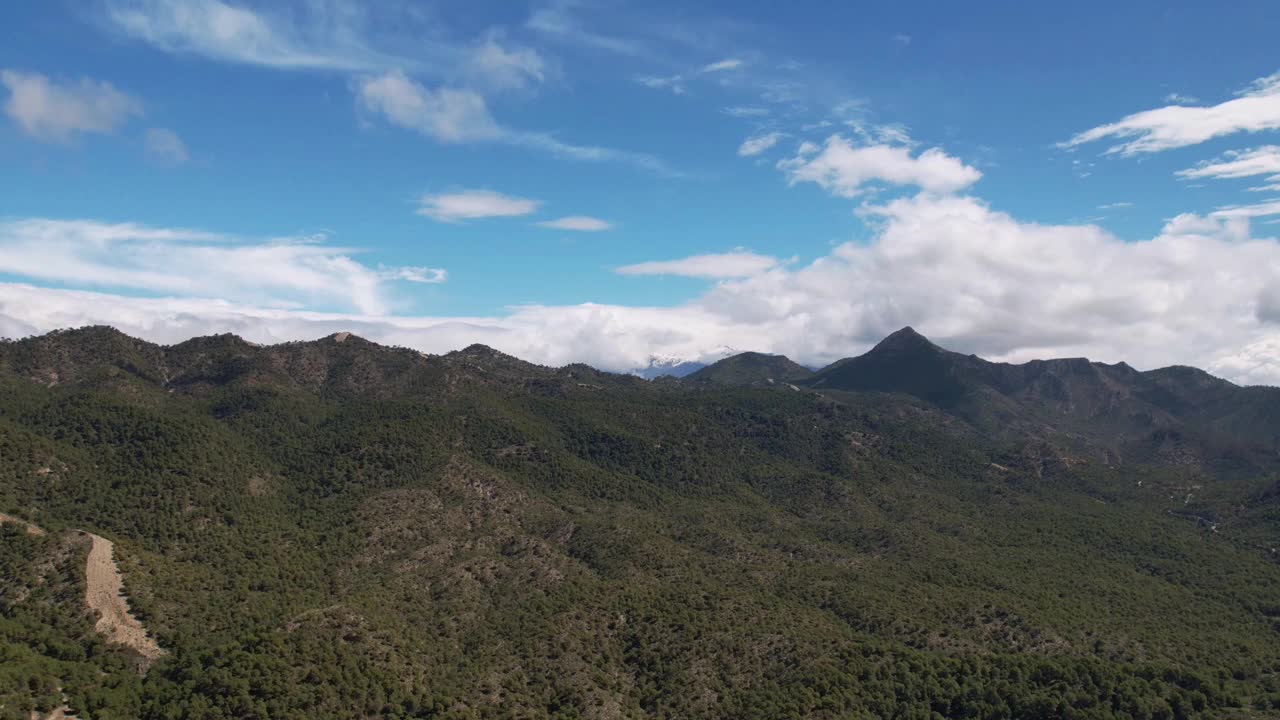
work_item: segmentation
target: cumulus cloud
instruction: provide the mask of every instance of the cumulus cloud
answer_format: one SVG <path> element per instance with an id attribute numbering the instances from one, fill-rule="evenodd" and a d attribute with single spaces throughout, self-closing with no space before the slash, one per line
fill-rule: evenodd
<path id="1" fill-rule="evenodd" d="M 582 232 L 599 232 L 612 229 L 613 225 L 605 220 L 587 216 L 568 216 L 557 219 L 537 223 L 541 227 L 562 230 Z"/>
<path id="2" fill-rule="evenodd" d="M 463 190 L 455 192 L 427 195 L 423 196 L 417 213 L 443 222 L 456 222 L 475 219 L 502 217 L 515 217 L 528 215 L 536 211 L 541 203 L 535 200 L 507 195 L 487 190 Z"/>
<path id="3" fill-rule="evenodd" d="M 1214 138 L 1242 132 L 1252 133 L 1280 128 L 1280 72 L 1254 81 L 1235 98 L 1212 106 L 1192 106 L 1176 104 L 1132 114 L 1116 122 L 1098 126 L 1080 133 L 1059 146 L 1069 148 L 1104 139 L 1121 139 L 1120 143 L 1110 147 L 1106 153 L 1128 156 L 1162 151 L 1201 143 Z"/>
<path id="4" fill-rule="evenodd" d="M 501 139 L 506 135 L 489 113 L 486 102 L 482 96 L 472 91 L 452 88 L 429 89 L 406 76 L 403 72 L 396 70 L 383 74 L 364 78 L 356 83 L 357 101 L 362 108 L 372 113 L 381 115 L 393 124 L 417 131 L 442 142 L 453 143 Z"/>
<path id="5" fill-rule="evenodd" d="M 38 73 L 26 73 L 8 69 L 0 71 L 0 81 L 10 93 L 4 107 L 5 113 L 28 135 L 46 141 L 67 142 L 80 133 L 114 133 L 133 116 L 142 115 L 142 103 L 136 98 L 118 90 L 109 83 L 82 78 L 76 83 L 60 83 Z"/>
<path id="6" fill-rule="evenodd" d="M 337 306 L 353 308 L 365 313 L 386 313 L 391 307 L 385 288 L 386 280 L 439 283 L 445 279 L 445 271 L 419 267 L 369 267 L 354 259 L 355 249 L 331 246 L 324 237 L 284 238 L 250 241 L 226 235 L 186 229 L 162 228 L 126 223 L 35 218 L 0 222 L 0 272 L 40 281 L 141 292 L 196 295 L 281 307 Z"/>
<path id="7" fill-rule="evenodd" d="M 776 131 L 749 138 L 742 143 L 738 149 L 737 154 L 741 157 L 749 157 L 758 155 L 768 150 L 773 147 L 786 135 Z"/>
<path id="8" fill-rule="evenodd" d="M 907 147 L 884 144 L 857 146 L 841 135 L 830 136 L 820 151 L 814 152 L 812 146 L 805 148 L 794 157 L 780 162 L 779 166 L 787 175 L 790 183 L 812 182 L 833 194 L 843 197 L 854 197 L 864 192 L 869 184 L 880 183 L 917 187 L 930 192 L 946 193 L 958 191 L 981 179 L 981 172 L 935 147 L 913 156 Z"/>
<path id="9" fill-rule="evenodd" d="M 209 280 L 171 301 L 0 283 L 0 331 L 17 334 L 103 321 L 144 337 L 170 342 L 209 332 L 235 332 L 260 342 L 319 337 L 349 329 L 375 340 L 439 353 L 479 341 L 533 361 L 557 365 L 579 361 L 618 371 L 640 366 L 654 353 L 710 358 L 722 346 L 786 354 L 805 364 L 821 364 L 864 351 L 888 332 L 910 324 L 946 347 L 1007 361 L 1078 356 L 1148 368 L 1177 363 L 1203 367 L 1240 382 L 1280 384 L 1280 241 L 1253 235 L 1246 217 L 1179 215 L 1151 239 L 1129 243 L 1094 225 L 1025 223 L 972 197 L 923 193 L 861 210 L 876 230 L 871 240 L 844 244 L 803 266 L 744 251 L 627 266 L 627 274 L 674 274 L 708 279 L 710 288 L 676 307 L 630 307 L 613 305 L 521 306 L 491 317 L 427 317 L 363 311 L 341 315 L 285 306 L 264 306 L 230 283 L 244 282 L 227 271 Z M 160 246 L 216 246 L 222 241 L 172 230 L 94 225 L 88 237 L 147 237 Z M 105 252 L 88 238 L 40 265 L 75 269 Z M 331 294 L 353 292 L 332 274 L 317 281 Z M 364 268 L 379 282 L 387 270 Z M 257 257 L 249 267 L 274 267 Z M 60 282 L 74 281 L 64 269 Z"/>
<path id="10" fill-rule="evenodd" d="M 619 267 L 616 272 L 623 275 L 671 275 L 695 278 L 714 279 L 740 278 L 758 275 L 779 266 L 779 262 L 776 258 L 743 251 L 736 251 L 731 253 L 698 255 L 671 261 L 653 261 Z"/>
<path id="11" fill-rule="evenodd" d="M 1129 244 L 1095 226 L 1022 223 L 970 197 L 918 195 L 865 211 L 883 224 L 875 243 L 845 243 L 828 256 L 796 271 L 769 273 L 738 282 L 721 284 L 698 301 L 734 322 L 770 328 L 799 354 L 821 360 L 834 359 L 831 346 L 867 343 L 900 326 L 911 324 L 953 349 L 1016 361 L 1049 356 L 1083 356 L 1150 367 L 1177 362 L 1210 366 L 1226 352 L 1276 332 L 1258 320 L 1257 310 L 1263 290 L 1276 282 L 1280 248 L 1274 239 L 1252 239 L 1245 221 L 1184 215 L 1171 220 L 1155 239 Z"/>
<path id="12" fill-rule="evenodd" d="M 1224 353 L 1213 359 L 1208 363 L 1205 369 L 1212 373 L 1221 377 L 1229 378 L 1240 384 L 1249 385 L 1280 385 L 1280 335 L 1261 338 L 1238 349 Z"/>
<path id="13" fill-rule="evenodd" d="M 176 165 L 184 163 L 189 159 L 185 144 L 174 131 L 164 128 L 151 128 L 146 131 L 144 138 L 144 145 L 147 156 L 155 162 L 167 165 Z"/>

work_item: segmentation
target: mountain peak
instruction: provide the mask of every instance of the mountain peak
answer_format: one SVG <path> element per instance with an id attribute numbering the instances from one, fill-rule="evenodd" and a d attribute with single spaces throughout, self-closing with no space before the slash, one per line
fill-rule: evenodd
<path id="1" fill-rule="evenodd" d="M 811 371 L 784 356 L 754 352 L 743 352 L 721 360 L 687 376 L 690 380 L 715 384 L 746 385 L 765 383 L 801 381 L 812 375 Z"/>
<path id="2" fill-rule="evenodd" d="M 892 333 L 879 342 L 869 353 L 875 353 L 892 352 L 896 353 L 917 350 L 940 350 L 940 348 L 910 326 L 906 326 Z"/>
<path id="3" fill-rule="evenodd" d="M 460 360 L 480 365 L 494 367 L 518 367 L 522 368 L 533 367 L 532 364 L 483 344 L 475 343 L 461 350 L 457 350 L 446 354 L 442 357 L 449 360 Z"/>

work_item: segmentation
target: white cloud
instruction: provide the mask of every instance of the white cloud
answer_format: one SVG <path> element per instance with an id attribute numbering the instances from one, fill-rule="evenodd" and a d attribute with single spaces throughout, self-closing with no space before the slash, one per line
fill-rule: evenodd
<path id="1" fill-rule="evenodd" d="M 1229 151 L 1218 159 L 1204 162 L 1196 167 L 1178 171 L 1177 176 L 1186 179 L 1215 178 L 1220 179 L 1232 179 L 1268 175 L 1267 184 L 1250 188 L 1250 190 L 1261 192 L 1280 191 L 1280 146 L 1270 145 L 1242 151 Z"/>
<path id="2" fill-rule="evenodd" d="M 749 157 L 758 155 L 768 150 L 776 145 L 786 134 L 776 131 L 749 138 L 742 143 L 736 153 L 741 157 Z"/>
<path id="3" fill-rule="evenodd" d="M 339 306 L 371 314 L 386 313 L 391 307 L 385 289 L 385 281 L 443 282 L 445 271 L 419 267 L 371 268 L 353 259 L 356 250 L 329 245 L 323 236 L 246 241 L 232 236 L 184 229 L 159 228 L 127 223 L 112 224 L 86 220 L 56 220 L 35 218 L 0 222 L 0 272 L 55 283 L 144 292 L 209 297 L 281 307 Z"/>
<path id="4" fill-rule="evenodd" d="M 731 253 L 698 255 L 671 261 L 655 261 L 629 265 L 617 268 L 616 272 L 625 275 L 671 275 L 695 278 L 722 279 L 750 277 L 766 272 L 779 266 L 778 259 L 744 251 L 736 251 Z"/>
<path id="5" fill-rule="evenodd" d="M 167 52 L 197 55 L 220 61 L 263 66 L 281 69 L 313 69 L 348 71 L 369 71 L 418 64 L 409 59 L 386 54 L 371 48 L 363 32 L 364 17 L 361 5 L 340 0 L 307 3 L 289 9 L 279 4 L 275 15 L 215 0 L 108 0 L 105 19 L 119 32 Z M 433 47 L 421 42 L 416 45 L 420 53 Z"/>
<path id="6" fill-rule="evenodd" d="M 1107 149 L 1107 153 L 1129 156 L 1160 151 L 1198 144 L 1217 137 L 1238 133 L 1280 129 L 1280 72 L 1254 81 L 1235 98 L 1213 106 L 1195 107 L 1175 104 L 1130 115 L 1116 122 L 1099 126 L 1078 134 L 1059 146 L 1069 148 L 1108 138 L 1125 140 Z"/>
<path id="7" fill-rule="evenodd" d="M 683 76 L 679 75 L 667 76 L 657 76 L 645 75 L 635 77 L 636 82 L 651 89 L 666 89 L 677 95 L 682 95 L 686 93 L 686 89 L 683 82 Z"/>
<path id="8" fill-rule="evenodd" d="M 668 90 L 676 95 L 683 95 L 687 93 L 686 76 L 683 72 L 667 76 L 651 75 L 641 75 L 634 77 L 637 83 L 651 89 L 662 90 Z M 727 59 L 705 65 L 687 74 L 694 76 L 725 72 L 741 67 L 744 63 L 741 59 Z"/>
<path id="9" fill-rule="evenodd" d="M 1280 334 L 1258 340 L 1233 351 L 1229 351 L 1211 360 L 1205 369 L 1220 377 L 1229 378 L 1240 384 L 1249 385 L 1280 385 Z"/>
<path id="10" fill-rule="evenodd" d="M 741 59 L 733 58 L 730 58 L 705 65 L 698 71 L 703 74 L 721 72 L 740 68 L 744 63 Z"/>
<path id="11" fill-rule="evenodd" d="M 536 10 L 531 14 L 526 24 L 529 29 L 549 37 L 575 44 L 632 57 L 645 57 L 653 55 L 647 48 L 635 40 L 588 30 L 573 15 L 571 11 L 576 4 L 570 0 L 559 0 Z"/>
<path id="12" fill-rule="evenodd" d="M 1193 105 L 1198 103 L 1201 101 L 1196 97 L 1174 92 L 1176 93 L 1170 93 L 1164 97 L 1164 101 L 1169 104 L 1188 105 Z"/>
<path id="13" fill-rule="evenodd" d="M 1175 363 L 1204 367 L 1241 382 L 1280 384 L 1280 241 L 1252 236 L 1245 217 L 1179 215 L 1150 240 L 1129 242 L 1091 224 L 1047 225 L 1020 221 L 971 197 L 922 193 L 861 211 L 877 222 L 871 239 L 844 244 L 805 266 L 794 266 L 746 251 L 629 266 L 628 274 L 675 274 L 717 280 L 708 291 L 676 307 L 630 307 L 589 303 L 569 306 L 522 306 L 493 317 L 428 317 L 385 313 L 391 302 L 375 291 L 376 302 L 356 301 L 360 284 L 378 290 L 400 271 L 361 266 L 334 248 L 293 243 L 288 248 L 316 247 L 314 256 L 276 258 L 273 243 L 250 245 L 247 257 L 227 258 L 240 246 L 218 235 L 127 225 L 82 224 L 47 231 L 62 240 L 51 245 L 39 232 L 46 220 L 26 230 L 26 276 L 67 284 L 139 288 L 182 296 L 161 299 L 0 284 L 0 333 L 21 334 L 92 323 L 109 323 L 131 333 L 166 343 L 213 332 L 235 332 L 259 342 L 314 338 L 347 329 L 377 341 L 439 353 L 479 341 L 535 362 L 558 365 L 579 361 L 618 371 L 640 366 L 654 353 L 706 358 L 723 346 L 787 354 L 805 364 L 820 364 L 864 351 L 891 330 L 910 324 L 944 346 L 1004 361 L 1083 356 L 1106 362 L 1126 361 L 1143 370 Z M 0 268 L 12 272 L 16 230 L 11 222 L 4 230 Z M 355 315 L 315 312 L 324 303 L 366 308 Z M 284 296 L 305 306 L 265 305 L 260 295 Z"/>
<path id="14" fill-rule="evenodd" d="M 1090 224 L 1054 226 L 1023 223 L 968 197 L 919 195 L 869 210 L 883 224 L 875 242 L 843 244 L 827 257 L 799 270 L 770 273 L 717 287 L 697 302 L 723 316 L 723 323 L 768 328 L 769 348 L 785 348 L 807 360 L 830 360 L 907 323 L 958 350 L 1018 361 L 1035 357 L 1083 355 L 1106 361 L 1126 360 L 1143 368 L 1178 362 L 1209 366 L 1225 353 L 1262 337 L 1280 336 L 1280 326 L 1264 323 L 1257 312 L 1263 291 L 1280 279 L 1280 243 L 1250 238 L 1247 223 L 1234 219 L 1181 216 L 1169 222 L 1156 239 L 1129 244 Z M 739 348 L 760 346 L 744 338 L 718 339 Z"/>
<path id="15" fill-rule="evenodd" d="M 914 156 L 907 147 L 885 145 L 855 146 L 841 135 L 832 135 L 819 153 L 800 152 L 796 157 L 781 161 L 778 166 L 788 175 L 790 183 L 813 182 L 837 196 L 854 197 L 864 192 L 869 184 L 882 183 L 917 186 L 926 191 L 944 193 L 958 191 L 974 183 L 983 176 L 981 172 L 934 147 Z"/>
<path id="16" fill-rule="evenodd" d="M 725 113 L 733 117 L 740 118 L 755 118 L 768 116 L 771 112 L 766 108 L 751 106 L 732 106 L 724 109 Z"/>
<path id="17" fill-rule="evenodd" d="M 380 280 L 397 280 L 425 284 L 433 284 L 445 282 L 447 278 L 447 273 L 444 269 L 424 267 L 393 267 L 379 266 L 375 275 Z"/>
<path id="18" fill-rule="evenodd" d="M 1241 218 L 1264 217 L 1276 215 L 1280 215 L 1280 197 L 1253 204 L 1227 206 L 1213 212 L 1212 216 L 1220 218 Z"/>
<path id="19" fill-rule="evenodd" d="M 457 222 L 467 220 L 500 217 L 517 217 L 531 214 L 539 208 L 540 202 L 525 198 L 510 196 L 487 190 L 465 190 L 449 193 L 426 195 L 421 200 L 421 207 L 417 210 L 418 214 L 444 222 Z"/>
<path id="20" fill-rule="evenodd" d="M 358 104 L 367 111 L 384 116 L 390 123 L 414 130 L 440 141 L 451 143 L 502 139 L 506 133 L 490 115 L 484 98 L 473 91 L 450 88 L 428 89 L 396 70 L 381 75 L 362 78 L 356 85 Z"/>
<path id="21" fill-rule="evenodd" d="M 897 145 L 913 147 L 917 144 L 910 136 L 907 128 L 900 124 L 891 124 L 869 125 L 857 119 L 844 122 L 860 140 L 862 144 L 869 145 L 879 144 L 884 145 Z"/>
<path id="22" fill-rule="evenodd" d="M 1239 151 L 1229 151 L 1218 159 L 1202 163 L 1196 167 L 1179 171 L 1175 175 L 1184 178 L 1240 178 L 1261 175 L 1280 174 L 1280 146 L 1269 145 L 1252 149 Z"/>
<path id="23" fill-rule="evenodd" d="M 38 73 L 25 73 L 7 69 L 0 71 L 0 82 L 9 90 L 9 97 L 5 104 L 5 113 L 29 135 L 42 140 L 65 142 L 82 133 L 112 133 L 126 123 L 130 117 L 143 114 L 140 100 L 118 90 L 110 84 L 83 78 L 77 83 L 60 84 Z"/>
<path id="24" fill-rule="evenodd" d="M 496 90 L 523 89 L 540 84 L 546 80 L 548 69 L 546 60 L 534 49 L 525 47 L 505 47 L 501 44 L 502 36 L 496 33 L 491 33 L 472 50 L 467 62 L 466 74 L 478 84 Z"/>
<path id="25" fill-rule="evenodd" d="M 912 36 L 900 33 L 892 36 L 894 42 L 904 47 L 910 45 L 912 41 Z"/>
<path id="26" fill-rule="evenodd" d="M 1134 207 L 1132 202 L 1123 201 L 1121 202 L 1116 202 L 1099 205 L 1096 208 L 1100 210 L 1123 209 Z"/>
<path id="27" fill-rule="evenodd" d="M 121 32 L 168 52 L 194 54 L 221 61 L 292 70 L 326 70 L 361 73 L 351 84 L 360 109 L 445 143 L 503 142 L 575 159 L 627 163 L 658 174 L 677 175 L 661 161 L 643 153 L 567 143 L 543 132 L 513 130 L 501 125 L 492 116 L 484 93 L 530 88 L 547 80 L 552 65 L 533 48 L 504 44 L 504 34 L 490 30 L 479 42 L 471 45 L 440 40 L 439 28 L 423 26 L 424 13 L 414 6 L 395 3 L 362 4 L 349 0 L 311 0 L 262 12 L 216 0 L 108 0 L 107 21 Z M 529 27 L 549 31 L 557 24 L 551 13 Z M 429 76 L 443 83 L 429 88 L 413 77 Z M 379 50 L 378 45 L 394 45 L 412 52 L 398 53 Z"/>
<path id="28" fill-rule="evenodd" d="M 366 112 L 383 117 L 391 123 L 446 143 L 497 142 L 534 149 L 577 160 L 629 164 L 654 173 L 671 176 L 678 174 L 657 158 L 650 155 L 605 147 L 576 145 L 562 141 L 546 133 L 508 129 L 498 124 L 489 112 L 485 99 L 474 91 L 444 87 L 430 90 L 398 70 L 375 76 L 364 77 L 355 83 L 357 103 Z"/>
<path id="29" fill-rule="evenodd" d="M 147 156 L 155 162 L 167 165 L 176 165 L 184 163 L 189 159 L 185 144 L 174 131 L 164 128 L 149 128 L 146 132 L 144 138 L 144 145 Z"/>
<path id="30" fill-rule="evenodd" d="M 522 131 L 512 131 L 506 133 L 501 140 L 510 144 L 542 151 L 576 160 L 594 162 L 615 162 L 629 165 L 664 177 L 682 177 L 678 170 L 673 169 L 660 159 L 648 154 L 597 146 L 578 145 L 564 142 L 546 133 Z"/>
<path id="31" fill-rule="evenodd" d="M 581 232 L 599 232 L 613 229 L 612 223 L 596 218 L 587 216 L 567 216 L 555 220 L 539 222 L 538 225 L 545 228 Z"/>

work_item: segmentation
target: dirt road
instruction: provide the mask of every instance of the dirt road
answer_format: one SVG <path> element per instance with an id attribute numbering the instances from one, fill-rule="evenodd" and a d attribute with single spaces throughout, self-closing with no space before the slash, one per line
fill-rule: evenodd
<path id="1" fill-rule="evenodd" d="M 144 627 L 130 612 L 124 595 L 122 578 L 113 556 L 113 543 L 97 535 L 86 533 L 92 542 L 86 569 L 86 603 L 90 609 L 100 614 L 95 629 L 109 641 L 130 647 L 149 662 L 156 660 L 163 652 L 153 639 L 148 636 Z"/>
<path id="2" fill-rule="evenodd" d="M 153 639 L 149 637 L 140 621 L 130 613 L 124 593 L 122 576 L 114 559 L 114 546 L 112 542 L 92 533 L 83 532 L 92 541 L 86 567 L 86 603 L 89 609 L 99 614 L 95 629 L 110 642 L 118 643 L 130 648 L 141 656 L 148 666 L 164 652 Z M 23 526 L 28 534 L 34 536 L 44 535 L 45 531 L 36 525 L 0 512 L 0 523 L 15 523 Z"/>

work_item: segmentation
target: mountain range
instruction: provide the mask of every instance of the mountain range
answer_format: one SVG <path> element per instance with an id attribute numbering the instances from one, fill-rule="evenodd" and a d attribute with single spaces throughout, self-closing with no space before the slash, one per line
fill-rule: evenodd
<path id="1" fill-rule="evenodd" d="M 581 364 L 547 369 L 480 345 L 435 357 L 341 333 L 314 341 L 261 346 L 224 334 L 162 347 L 96 326 L 0 343 L 0 609 L 0 718 L 65 711 L 84 718 L 369 717 L 1264 718 L 1280 713 L 1280 389 L 1238 386 L 1185 366 L 1146 371 L 1072 358 L 1007 365 L 944 350 L 907 327 L 863 354 L 814 371 L 776 354 L 737 353 L 678 378 L 610 374 Z M 84 605 L 89 536 L 112 543 L 130 614 L 154 643 L 147 657 L 98 630 L 98 617 Z"/>

